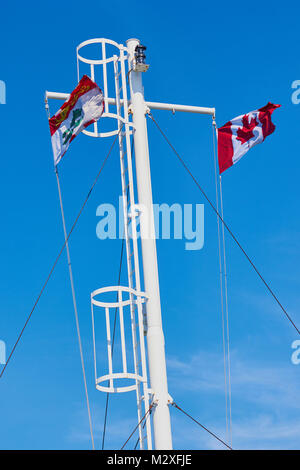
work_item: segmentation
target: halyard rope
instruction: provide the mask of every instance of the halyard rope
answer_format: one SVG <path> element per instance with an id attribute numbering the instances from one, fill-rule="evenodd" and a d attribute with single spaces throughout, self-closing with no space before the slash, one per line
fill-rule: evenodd
<path id="1" fill-rule="evenodd" d="M 56 165 L 55 169 L 58 191 L 60 206 L 62 221 L 64 236 L 65 239 L 68 265 L 70 282 L 71 287 L 74 312 L 78 341 L 80 356 L 83 378 L 86 399 L 90 432 L 92 445 L 92 449 L 95 450 L 94 441 L 92 422 L 90 406 L 87 384 L 85 368 L 82 346 L 78 314 L 77 303 L 76 299 L 74 282 L 69 245 L 67 239 L 67 234 L 63 203 L 60 182 L 58 170 Z"/>
<path id="2" fill-rule="evenodd" d="M 224 277 L 223 274 L 222 251 L 223 248 L 223 260 L 226 260 L 225 247 L 224 226 L 223 229 L 223 239 L 221 244 L 221 234 L 219 217 L 217 217 L 218 247 L 219 270 L 220 274 L 220 287 L 222 328 L 223 363 L 224 367 L 225 406 L 226 424 L 226 437 L 229 442 L 229 432 L 232 436 L 231 427 L 232 429 L 231 420 L 231 391 L 230 368 L 229 339 L 228 314 L 227 289 L 226 272 L 226 265 L 224 261 Z M 218 179 L 216 148 L 216 124 L 214 116 L 213 118 L 212 125 L 213 137 L 213 146 L 214 168 L 215 181 L 216 199 L 216 208 L 219 213 L 219 189 L 221 191 L 221 187 L 219 187 L 220 181 L 219 183 Z M 224 285 L 226 304 L 226 313 L 227 333 L 225 337 L 224 297 L 223 289 L 223 282 L 224 280 Z M 230 419 L 228 419 L 228 395 L 229 397 Z M 232 446 L 232 439 L 230 439 L 230 443 Z M 221 202 L 222 200 L 222 193 L 221 195 Z M 221 212 L 222 217 L 223 219 L 223 214 Z M 221 206 L 222 208 L 222 201 Z"/>
<path id="3" fill-rule="evenodd" d="M 231 397 L 231 372 L 230 349 L 229 324 L 228 304 L 227 271 L 226 253 L 225 238 L 225 233 L 224 226 L 222 223 L 222 234 L 223 256 L 224 279 L 225 301 L 226 330 L 227 352 L 228 383 L 228 387 L 229 409 L 229 427 L 230 443 L 232 447 L 232 420 Z M 220 184 L 220 192 L 221 212 L 221 216 L 224 220 L 223 205 L 222 182 L 221 175 L 219 180 Z"/>

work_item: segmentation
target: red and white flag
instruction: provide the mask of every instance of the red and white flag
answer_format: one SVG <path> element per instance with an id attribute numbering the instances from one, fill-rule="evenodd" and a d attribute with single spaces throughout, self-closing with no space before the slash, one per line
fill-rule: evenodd
<path id="1" fill-rule="evenodd" d="M 104 108 L 104 102 L 103 93 L 96 83 L 91 80 L 87 75 L 83 75 L 76 88 L 74 89 L 69 98 L 62 106 L 54 116 L 49 119 L 51 138 L 54 157 L 54 163 L 56 166 L 67 150 L 71 141 L 84 129 L 92 123 L 97 121 L 102 115 Z"/>
<path id="2" fill-rule="evenodd" d="M 267 105 L 259 109 L 244 115 L 239 116 L 230 121 L 220 128 L 218 130 L 218 149 L 219 171 L 221 173 L 241 159 L 250 148 L 264 141 L 267 136 L 274 132 L 276 126 L 272 123 L 271 116 L 275 109 L 281 106 L 269 102 Z"/>

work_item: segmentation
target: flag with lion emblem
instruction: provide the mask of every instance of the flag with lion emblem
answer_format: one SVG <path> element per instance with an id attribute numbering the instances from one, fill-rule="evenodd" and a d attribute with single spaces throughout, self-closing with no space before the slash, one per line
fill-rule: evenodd
<path id="1" fill-rule="evenodd" d="M 57 165 L 67 150 L 71 141 L 84 129 L 92 123 L 97 121 L 102 115 L 104 108 L 104 102 L 103 93 L 96 83 L 91 80 L 87 75 L 83 75 L 76 88 L 74 89 L 69 98 L 62 106 L 54 116 L 49 119 L 51 137 L 55 166 Z"/>

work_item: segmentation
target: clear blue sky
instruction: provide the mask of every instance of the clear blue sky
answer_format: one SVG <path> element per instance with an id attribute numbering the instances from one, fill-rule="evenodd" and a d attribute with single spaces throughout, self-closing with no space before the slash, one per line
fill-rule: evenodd
<path id="1" fill-rule="evenodd" d="M 99 2 L 88 4 L 75 0 L 71 2 L 17 2 L 1 6 L 1 56 L 0 79 L 7 83 L 7 105 L 0 105 L 0 133 L 1 155 L 0 193 L 2 226 L 0 233 L 0 286 L 1 294 L 0 339 L 5 340 L 9 352 L 29 312 L 63 240 L 48 127 L 43 100 L 45 90 L 71 91 L 76 84 L 75 48 L 82 41 L 95 37 L 106 37 L 124 43 L 129 37 L 138 37 L 147 47 L 147 59 L 152 66 L 144 78 L 145 96 L 150 100 L 216 107 L 219 126 L 236 116 L 262 106 L 269 101 L 283 105 L 272 117 L 277 127 L 274 134 L 224 174 L 223 183 L 226 219 L 299 326 L 300 287 L 299 152 L 300 107 L 291 103 L 291 83 L 299 77 L 299 2 L 248 4 L 181 2 Z M 0 383 L 0 448 L 5 449 L 82 449 L 90 447 L 87 417 L 66 261 L 63 256 Z M 230 329 L 232 358 L 233 447 L 238 448 L 299 448 L 300 424 L 299 388 L 300 384 L 300 367 L 291 363 L 291 344 L 298 336 L 236 247 L 227 238 L 228 258 Z M 171 394 L 177 402 L 223 438 L 225 434 L 220 305 L 219 298 L 216 218 L 205 203 L 205 246 L 200 252 L 185 251 L 183 241 L 158 241 L 159 270 L 170 389 Z M 96 238 L 96 207 L 103 202 L 115 203 L 121 191 L 117 149 L 109 162 L 70 241 L 96 441 L 100 448 L 105 396 L 94 388 L 89 294 L 94 288 L 116 284 L 121 241 L 101 241 Z M 210 117 L 170 113 L 159 111 L 155 115 L 210 196 L 215 198 Z M 82 134 L 71 146 L 61 167 L 62 183 L 68 227 L 73 220 L 110 145 L 108 140 L 94 141 Z M 154 202 L 204 203 L 203 199 L 153 126 L 148 123 Z M 112 397 L 107 434 L 107 448 L 120 448 L 136 423 L 133 394 L 128 397 Z M 175 448 L 218 448 L 218 444 L 175 410 L 171 410 Z"/>

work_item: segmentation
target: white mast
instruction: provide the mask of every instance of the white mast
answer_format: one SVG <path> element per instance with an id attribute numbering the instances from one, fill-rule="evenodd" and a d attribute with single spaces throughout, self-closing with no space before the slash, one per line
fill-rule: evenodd
<path id="1" fill-rule="evenodd" d="M 172 449 L 172 440 L 169 408 L 170 398 L 168 392 L 164 338 L 162 326 L 159 282 L 157 262 L 156 241 L 153 235 L 155 233 L 153 209 L 151 179 L 146 119 L 147 108 L 145 104 L 142 80 L 142 72 L 134 71 L 135 53 L 136 46 L 140 44 L 139 40 L 130 38 L 127 42 L 129 57 L 129 80 L 130 84 L 132 117 L 135 130 L 134 135 L 134 141 L 138 198 L 141 209 L 145 214 L 140 217 L 142 255 L 143 264 L 144 282 L 145 290 L 148 296 L 147 309 L 147 337 L 150 384 L 155 404 L 153 415 L 153 424 L 155 444 L 155 449 Z"/>
<path id="2" fill-rule="evenodd" d="M 97 67 L 102 71 L 101 81 L 104 88 L 105 111 L 102 116 L 101 123 L 105 117 L 118 124 L 116 129 L 105 132 L 98 131 L 98 123 L 94 123 L 94 130 L 84 129 L 83 133 L 93 137 L 109 137 L 118 135 L 119 141 L 123 201 L 128 277 L 128 286 L 112 286 L 94 290 L 91 295 L 93 326 L 95 378 L 97 389 L 103 392 L 118 393 L 136 391 L 138 415 L 139 440 L 140 448 L 152 449 L 152 439 L 149 413 L 150 409 L 149 399 L 152 395 L 154 405 L 152 409 L 155 449 L 172 450 L 172 440 L 169 407 L 172 400 L 168 393 L 164 339 L 162 323 L 152 195 L 146 116 L 150 109 L 155 109 L 203 114 L 215 116 L 214 108 L 154 102 L 145 102 L 142 81 L 142 74 L 148 67 L 144 62 L 143 47 L 138 39 L 129 39 L 126 47 L 111 40 L 102 38 L 97 38 L 82 42 L 77 48 L 78 81 L 80 76 L 79 64 L 89 66 L 91 79 L 97 81 Z M 107 338 L 108 373 L 99 377 L 97 367 L 95 336 L 94 307 L 101 308 L 105 315 Z M 134 134 L 135 159 L 140 221 L 141 242 L 145 292 L 141 292 L 139 268 L 139 251 L 137 241 L 136 220 L 137 214 L 135 201 L 130 139 Z M 113 364 L 117 354 L 112 352 L 112 311 L 118 310 L 120 325 L 121 369 Z M 131 323 L 134 370 L 129 370 L 129 358 L 124 323 Z M 81 55 L 81 49 L 95 44 L 100 46 L 103 58 L 87 59 Z M 142 306 L 146 304 L 147 318 L 147 340 L 150 389 L 148 385 Z M 114 97 L 108 95 L 108 69 L 113 66 L 114 88 Z M 65 100 L 69 98 L 69 93 L 46 92 L 46 99 Z M 117 298 L 111 302 L 101 300 L 102 294 L 117 293 Z M 127 96 L 125 65 L 127 61 L 131 100 Z M 112 56 L 106 54 L 108 46 L 117 52 Z M 115 113 L 110 111 L 111 105 L 116 107 Z M 131 225 L 132 237 L 128 233 Z M 138 45 L 140 52 L 135 51 Z M 145 422 L 141 419 L 144 413 Z M 128 114 L 132 114 L 132 122 Z"/>

